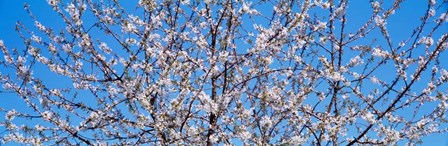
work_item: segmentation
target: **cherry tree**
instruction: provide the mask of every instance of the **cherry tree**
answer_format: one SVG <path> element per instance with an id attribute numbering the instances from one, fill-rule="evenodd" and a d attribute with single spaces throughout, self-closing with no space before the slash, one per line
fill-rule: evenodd
<path id="1" fill-rule="evenodd" d="M 23 41 L 23 47 L 8 47 L 0 39 L 0 98 L 16 98 L 28 106 L 11 108 L 0 107 L 0 112 L 5 116 L 0 119 L 0 143 L 17 143 L 39 145 L 53 144 L 74 145 L 107 145 L 111 144 L 136 145 L 144 144 L 163 145 L 173 144 L 186 145 L 257 145 L 280 144 L 335 145 L 387 145 L 399 143 L 417 143 L 430 134 L 447 132 L 448 83 L 447 40 L 447 1 L 430 0 L 415 8 L 422 10 L 420 22 L 411 24 L 412 29 L 397 37 L 396 28 L 390 30 L 391 20 L 404 14 L 399 10 L 408 3 L 402 0 L 388 1 L 356 1 L 367 6 L 361 20 L 354 17 L 357 12 L 349 10 L 356 6 L 354 1 L 314 0 L 265 0 L 259 1 L 237 0 L 143 0 L 137 1 L 99 0 L 47 0 L 53 11 L 59 17 L 53 22 L 33 15 L 33 7 L 25 4 L 25 10 L 35 24 L 17 23 L 16 31 Z M 56 27 L 49 27 L 51 23 L 61 24 Z"/>

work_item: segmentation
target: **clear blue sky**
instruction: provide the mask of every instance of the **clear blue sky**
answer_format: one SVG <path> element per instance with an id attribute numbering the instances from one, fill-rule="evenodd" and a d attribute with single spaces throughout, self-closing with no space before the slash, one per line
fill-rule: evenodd
<path id="1" fill-rule="evenodd" d="M 35 23 L 28 15 L 23 8 L 23 3 L 25 2 L 29 4 L 34 15 L 44 24 L 51 27 L 62 28 L 65 27 L 60 25 L 60 18 L 52 11 L 50 6 L 48 6 L 45 0 L 0 0 L 0 37 L 4 42 L 6 46 L 10 48 L 15 47 L 19 48 L 24 47 L 21 40 L 16 32 L 14 31 L 16 22 L 19 21 L 30 27 Z M 388 28 L 393 39 L 398 40 L 402 40 L 410 35 L 412 30 L 419 22 L 420 17 L 423 15 L 427 0 L 408 0 L 398 12 L 399 16 L 392 16 L 388 23 Z M 371 11 L 370 5 L 362 5 L 369 0 L 351 0 L 348 11 L 349 15 L 348 21 L 348 25 L 355 28 L 359 28 L 364 23 L 368 16 L 363 15 L 362 11 Z M 0 107 L 7 109 L 15 108 L 16 109 L 20 109 L 20 107 L 26 106 L 21 100 L 21 99 L 12 94 L 0 94 Z M 424 145 L 441 146 L 448 146 L 448 134 L 444 133 L 445 134 L 434 134 L 424 139 Z M 4 114 L 0 114 L 0 119 L 4 118 Z M 448 68 L 448 64 L 445 64 L 445 68 Z M 1 72 L 5 72 L 0 67 Z M 40 71 L 34 71 L 38 74 Z M 438 37 L 441 34 L 437 34 Z M 49 75 L 43 75 L 49 77 Z M 2 130 L 0 127 L 0 133 Z M 438 0 L 439 2 L 443 0 Z"/>

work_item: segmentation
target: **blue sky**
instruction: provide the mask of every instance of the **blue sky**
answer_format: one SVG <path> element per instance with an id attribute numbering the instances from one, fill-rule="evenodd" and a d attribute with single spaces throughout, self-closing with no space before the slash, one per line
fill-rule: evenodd
<path id="1" fill-rule="evenodd" d="M 58 16 L 52 11 L 50 6 L 47 5 L 46 1 L 32 0 L 0 0 L 0 39 L 2 39 L 7 47 L 11 48 L 16 47 L 24 47 L 20 38 L 16 32 L 14 31 L 16 22 L 19 21 L 30 27 L 35 23 L 28 15 L 23 8 L 23 3 L 25 2 L 29 4 L 34 15 L 43 23 L 47 26 L 62 29 L 61 22 Z M 423 0 L 411 0 L 406 2 L 397 12 L 397 16 L 392 16 L 388 22 L 388 27 L 392 38 L 397 40 L 394 42 L 399 42 L 398 40 L 402 40 L 409 36 L 414 27 L 419 24 L 419 18 L 423 15 L 427 1 Z M 351 27 L 358 28 L 369 18 L 365 16 L 371 9 L 369 5 L 365 5 L 368 0 L 352 0 L 349 5 L 348 12 L 348 26 Z M 0 94 L 0 107 L 7 109 L 15 108 L 16 109 L 26 106 L 21 100 L 21 99 L 12 94 Z M 445 134 L 434 134 L 424 139 L 424 145 L 444 146 L 448 145 L 448 134 L 444 133 Z M 57 85 L 58 82 L 53 82 L 49 84 Z M 50 78 L 51 75 L 41 75 Z M 448 68 L 448 64 L 446 61 L 445 68 Z M 0 114 L 0 119 L 4 117 L 4 115 Z M 448 30 L 445 23 L 445 30 Z M 434 36 L 439 36 L 442 34 L 437 34 Z M 5 72 L 0 68 L 1 72 Z M 39 74 L 38 70 L 35 74 Z"/>

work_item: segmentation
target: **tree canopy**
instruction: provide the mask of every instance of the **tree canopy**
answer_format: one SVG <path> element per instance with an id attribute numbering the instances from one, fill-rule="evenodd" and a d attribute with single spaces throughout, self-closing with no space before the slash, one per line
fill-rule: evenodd
<path id="1" fill-rule="evenodd" d="M 9 47 L 0 39 L 0 98 L 16 98 L 25 105 L 12 108 L 0 107 L 4 119 L 0 119 L 0 143 L 17 143 L 39 145 L 55 144 L 70 145 L 139 145 L 143 144 L 164 145 L 268 145 L 272 144 L 313 145 L 388 145 L 400 143 L 421 143 L 421 138 L 431 134 L 447 132 L 448 82 L 447 42 L 448 1 L 435 0 L 421 1 L 419 6 L 414 6 L 420 18 L 413 19 L 401 11 L 409 2 L 402 0 L 389 1 L 307 0 L 263 0 L 259 1 L 239 0 L 143 0 L 137 1 L 99 0 L 47 0 L 57 18 L 49 20 L 32 14 L 38 9 L 25 4 L 25 10 L 35 24 L 17 23 L 16 30 L 23 42 L 21 46 Z"/>

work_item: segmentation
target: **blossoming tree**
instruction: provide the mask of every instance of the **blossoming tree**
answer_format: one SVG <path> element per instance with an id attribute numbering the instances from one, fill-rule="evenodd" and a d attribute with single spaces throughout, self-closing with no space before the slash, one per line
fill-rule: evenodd
<path id="1" fill-rule="evenodd" d="M 402 38 L 394 38 L 394 30 L 388 29 L 388 20 L 400 13 L 400 8 L 407 3 L 401 0 L 392 1 L 356 1 L 368 6 L 362 20 L 353 17 L 352 1 L 316 0 L 295 1 L 281 0 L 248 1 L 240 0 L 142 0 L 138 2 L 111 0 L 47 0 L 62 26 L 58 29 L 47 26 L 51 23 L 33 15 L 32 7 L 24 5 L 35 25 L 18 23 L 16 29 L 23 42 L 23 47 L 11 48 L 0 41 L 1 54 L 0 69 L 0 98 L 19 98 L 27 107 L 1 108 L 0 135 L 1 143 L 92 145 L 121 144 L 129 145 L 152 144 L 160 145 L 171 144 L 205 145 L 224 144 L 248 145 L 285 144 L 340 145 L 367 144 L 388 145 L 398 143 L 417 143 L 423 137 L 433 133 L 447 132 L 446 114 L 448 106 L 447 84 L 448 80 L 447 51 L 447 1 L 429 0 L 423 4 L 420 22 Z M 350 25 L 355 22 L 361 25 Z"/>

